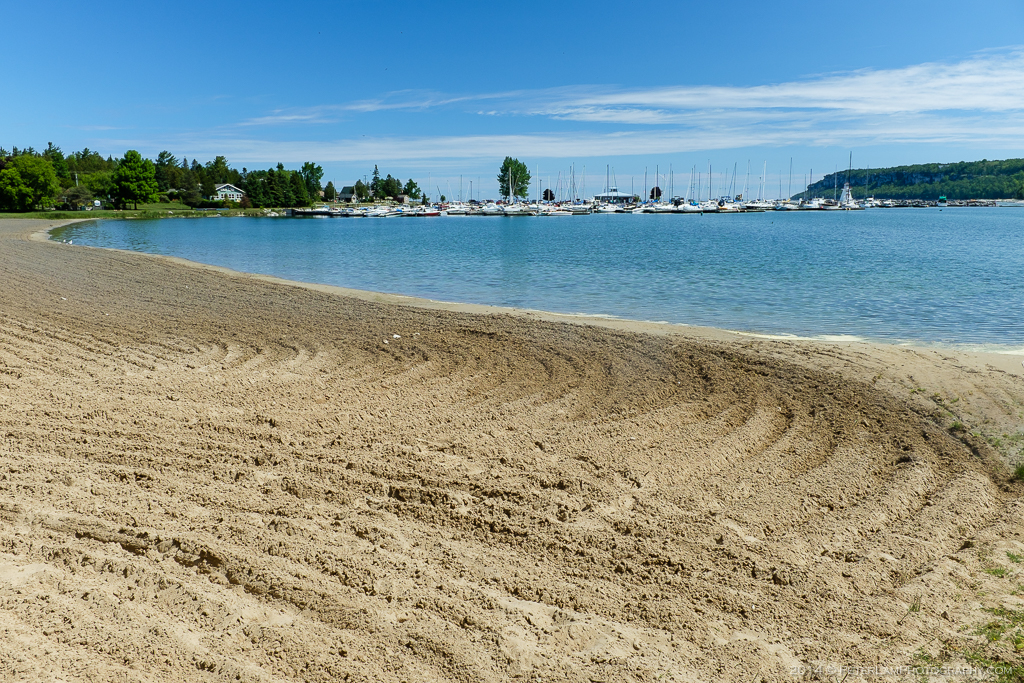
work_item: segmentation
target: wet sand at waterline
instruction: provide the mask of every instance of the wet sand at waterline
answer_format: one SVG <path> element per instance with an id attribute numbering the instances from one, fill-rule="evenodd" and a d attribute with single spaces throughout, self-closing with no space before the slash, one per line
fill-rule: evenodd
<path id="1" fill-rule="evenodd" d="M 954 664 L 976 649 L 992 661 L 1022 661 L 1011 644 L 974 634 L 999 609 L 1021 610 L 1024 554 L 1024 485 L 1009 478 L 1024 418 L 1021 358 L 865 344 L 767 340 L 717 331 L 442 304 L 278 281 L 164 258 L 46 242 L 37 232 L 59 223 L 3 219 L 0 223 L 0 636 L 0 677 L 5 680 L 214 681 L 788 681 L 812 668 L 919 666 L 924 655 Z"/>

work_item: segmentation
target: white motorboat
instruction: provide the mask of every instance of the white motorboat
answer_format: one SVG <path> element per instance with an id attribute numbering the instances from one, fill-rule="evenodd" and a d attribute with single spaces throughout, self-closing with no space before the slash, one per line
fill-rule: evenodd
<path id="1" fill-rule="evenodd" d="M 517 204 L 504 205 L 503 212 L 505 216 L 528 216 L 535 215 L 534 211 L 527 205 L 517 203 Z"/>
<path id="2" fill-rule="evenodd" d="M 442 215 L 442 211 L 438 208 L 421 206 L 412 209 L 405 214 L 416 217 L 436 217 Z"/>
<path id="3" fill-rule="evenodd" d="M 765 211 L 774 209 L 774 204 L 767 200 L 759 199 L 757 200 L 752 200 L 744 203 L 744 209 L 749 212 Z"/>

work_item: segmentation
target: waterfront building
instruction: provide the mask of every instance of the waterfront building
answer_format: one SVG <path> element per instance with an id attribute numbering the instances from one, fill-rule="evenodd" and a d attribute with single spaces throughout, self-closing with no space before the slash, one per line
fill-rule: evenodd
<path id="1" fill-rule="evenodd" d="M 214 194 L 210 199 L 217 200 L 222 200 L 238 202 L 245 196 L 242 190 L 231 184 L 225 184 L 216 185 Z"/>

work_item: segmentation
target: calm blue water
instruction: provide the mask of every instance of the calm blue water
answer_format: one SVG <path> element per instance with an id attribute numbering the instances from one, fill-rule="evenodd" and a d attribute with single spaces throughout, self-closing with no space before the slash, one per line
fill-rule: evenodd
<path id="1" fill-rule="evenodd" d="M 847 335 L 883 341 L 1024 348 L 1024 209 L 920 209 L 724 215 L 598 215 L 556 218 L 452 217 L 409 219 L 218 218 L 96 222 L 71 226 L 54 236 L 83 244 L 178 256 L 210 264 L 297 280 L 445 300 L 700 325 L 755 332 L 807 336 Z"/>

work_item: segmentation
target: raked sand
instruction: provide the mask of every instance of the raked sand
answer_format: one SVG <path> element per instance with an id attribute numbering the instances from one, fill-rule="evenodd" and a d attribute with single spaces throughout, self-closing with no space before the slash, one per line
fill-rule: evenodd
<path id="1" fill-rule="evenodd" d="M 1007 637 L 992 643 L 974 631 L 994 618 L 986 609 L 1024 609 L 1024 567 L 1006 553 L 1024 556 L 1024 484 L 1010 481 L 1007 465 L 1023 444 L 1012 439 L 1024 426 L 1022 358 L 866 344 L 766 340 L 719 331 L 454 305 L 292 283 L 159 257 L 58 244 L 31 235 L 57 223 L 0 219 L 0 679 L 123 681 L 793 681 L 816 667 L 867 667 L 845 679 L 926 661 L 964 664 L 971 650 L 990 660 L 1024 664 Z M 870 680 L 906 680 L 893 672 Z"/>

